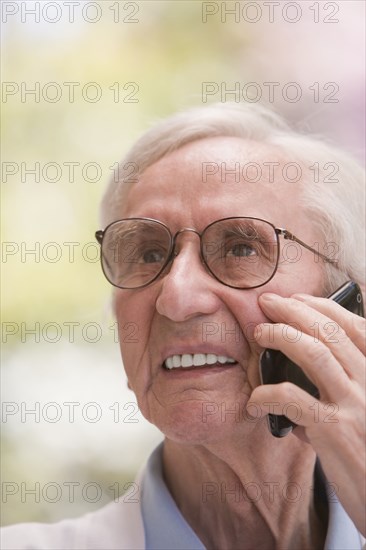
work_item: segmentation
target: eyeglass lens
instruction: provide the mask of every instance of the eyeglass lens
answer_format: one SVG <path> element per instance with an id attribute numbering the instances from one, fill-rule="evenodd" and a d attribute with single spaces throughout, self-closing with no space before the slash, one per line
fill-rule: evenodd
<path id="1" fill-rule="evenodd" d="M 278 238 L 273 226 L 265 221 L 252 218 L 233 218 L 214 222 L 205 229 L 201 237 L 201 255 L 211 274 L 224 284 L 237 288 L 252 288 L 263 284 L 271 278 L 276 269 L 278 258 Z M 173 239 L 167 227 L 157 221 L 151 220 L 132 219 L 118 221 L 108 227 L 103 237 L 102 254 L 102 265 L 107 278 L 113 285 L 123 288 L 138 288 L 152 282 L 164 269 L 169 261 L 173 245 Z"/>

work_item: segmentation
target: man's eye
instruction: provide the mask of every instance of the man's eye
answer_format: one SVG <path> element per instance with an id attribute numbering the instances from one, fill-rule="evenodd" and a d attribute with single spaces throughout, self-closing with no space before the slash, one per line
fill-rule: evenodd
<path id="1" fill-rule="evenodd" d="M 161 252 L 157 250 L 149 250 L 145 252 L 141 255 L 141 259 L 143 263 L 162 263 L 164 260 L 164 254 Z"/>
<path id="2" fill-rule="evenodd" d="M 231 247 L 227 252 L 227 256 L 244 257 L 252 256 L 257 254 L 257 250 L 252 246 L 244 243 L 238 243 L 236 244 L 231 246 Z"/>

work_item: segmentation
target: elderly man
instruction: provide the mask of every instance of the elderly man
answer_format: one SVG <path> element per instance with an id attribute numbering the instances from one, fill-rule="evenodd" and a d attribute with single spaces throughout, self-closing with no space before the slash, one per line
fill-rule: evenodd
<path id="1" fill-rule="evenodd" d="M 114 288 L 114 307 L 121 333 L 128 322 L 138 329 L 137 343 L 121 343 L 122 358 L 129 382 L 144 416 L 164 433 L 164 443 L 155 450 L 139 478 L 139 502 L 131 503 L 124 499 L 77 520 L 67 520 L 54 525 L 29 524 L 4 529 L 4 548 L 173 549 L 362 549 L 365 532 L 365 320 L 325 297 L 348 279 L 364 284 L 364 187 L 362 170 L 348 156 L 321 142 L 293 132 L 278 116 L 258 105 L 220 104 L 181 113 L 155 126 L 140 139 L 120 165 L 119 180 L 111 182 L 102 204 L 103 231 L 98 231 L 104 273 Z M 258 365 L 261 353 L 266 348 L 280 350 L 297 364 L 320 391 L 317 399 L 292 383 L 261 385 Z M 267 413 L 284 413 L 299 425 L 285 438 L 276 438 L 268 431 Z"/>

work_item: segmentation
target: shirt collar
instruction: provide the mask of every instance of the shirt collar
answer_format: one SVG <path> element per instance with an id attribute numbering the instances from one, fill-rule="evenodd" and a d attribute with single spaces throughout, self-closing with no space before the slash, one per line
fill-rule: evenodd
<path id="1" fill-rule="evenodd" d="M 141 502 L 142 514 L 145 532 L 145 548 L 151 549 L 172 550 L 182 549 L 191 550 L 205 550 L 205 547 L 186 521 L 180 512 L 167 487 L 163 478 L 162 463 L 162 452 L 163 444 L 160 444 L 155 450 L 150 457 L 147 464 L 142 481 L 142 497 Z"/>
<path id="2" fill-rule="evenodd" d="M 182 515 L 170 493 L 163 478 L 162 459 L 163 442 L 154 451 L 148 460 L 142 481 L 142 491 L 141 504 L 143 521 L 145 533 L 145 547 L 152 550 L 176 550 L 184 548 L 186 550 L 205 550 L 204 546 Z M 329 494 L 329 486 L 327 496 L 329 515 L 328 526 L 324 550 L 362 550 L 362 537 L 334 494 Z M 318 463 L 316 468 L 317 486 L 324 496 L 326 481 Z"/>

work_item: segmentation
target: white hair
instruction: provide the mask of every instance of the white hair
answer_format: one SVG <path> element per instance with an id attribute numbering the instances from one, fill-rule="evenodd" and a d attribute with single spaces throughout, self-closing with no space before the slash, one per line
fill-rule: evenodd
<path id="1" fill-rule="evenodd" d="M 365 193 L 364 170 L 351 156 L 317 137 L 304 135 L 294 130 L 277 114 L 268 108 L 258 104 L 219 103 L 187 110 L 174 115 L 156 124 L 138 139 L 119 165 L 118 177 L 111 180 L 102 201 L 101 210 L 102 223 L 104 227 L 120 217 L 124 197 L 140 173 L 164 156 L 188 143 L 211 137 L 235 137 L 259 142 L 280 148 L 291 162 L 295 162 L 307 168 L 305 177 L 299 183 L 303 188 L 301 205 L 307 213 L 309 219 L 316 227 L 324 243 L 333 244 L 337 247 L 338 269 L 329 264 L 325 264 L 326 276 L 325 288 L 329 292 L 350 278 L 361 285 L 365 285 Z"/>

